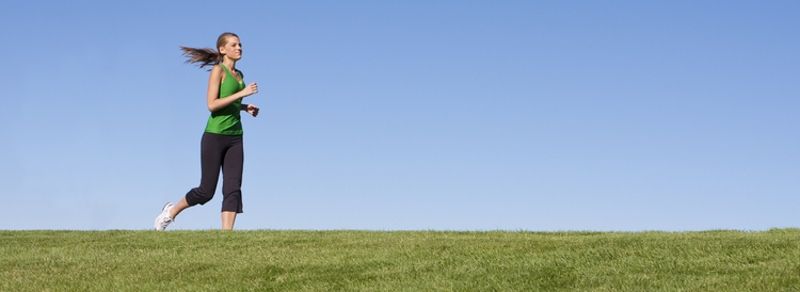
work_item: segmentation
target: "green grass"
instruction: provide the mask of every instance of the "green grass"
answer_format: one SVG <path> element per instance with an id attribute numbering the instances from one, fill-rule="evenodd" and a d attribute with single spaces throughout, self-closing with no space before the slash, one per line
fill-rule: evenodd
<path id="1" fill-rule="evenodd" d="M 174 231 L 159 233 L 148 231 L 0 231 L 0 290 L 4 291 L 233 290 L 358 290 L 381 291 L 389 290 L 420 291 L 440 290 L 503 291 L 561 290 L 628 291 L 678 290 L 701 291 L 800 291 L 800 229 L 776 229 L 762 232 L 718 231 L 673 233 L 663 232 L 624 233 L 592 232 L 539 233 L 533 232 L 445 232 L 431 231 L 399 232 L 343 231 Z"/>

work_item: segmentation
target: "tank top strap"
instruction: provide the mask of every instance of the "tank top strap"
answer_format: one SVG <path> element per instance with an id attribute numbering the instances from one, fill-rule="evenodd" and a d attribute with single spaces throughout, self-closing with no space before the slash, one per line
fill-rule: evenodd
<path id="1" fill-rule="evenodd" d="M 237 70 L 237 73 L 239 73 L 239 77 L 242 78 L 240 81 L 236 76 L 232 74 L 232 72 L 227 66 L 222 63 L 219 63 L 219 64 L 235 82 L 240 83 L 242 83 L 243 82 L 243 76 L 240 71 Z"/>
<path id="2" fill-rule="evenodd" d="M 222 63 L 219 63 L 219 64 L 228 74 L 232 75 L 231 71 L 229 71 L 231 70 L 227 68 L 227 66 Z"/>

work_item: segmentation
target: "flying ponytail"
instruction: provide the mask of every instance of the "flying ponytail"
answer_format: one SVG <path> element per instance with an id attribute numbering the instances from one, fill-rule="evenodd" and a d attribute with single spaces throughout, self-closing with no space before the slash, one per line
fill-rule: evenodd
<path id="1" fill-rule="evenodd" d="M 186 63 L 197 63 L 200 68 L 207 66 L 213 66 L 221 62 L 223 58 L 223 55 L 217 50 L 226 43 L 226 38 L 231 36 L 239 38 L 235 33 L 225 32 L 220 35 L 217 40 L 217 49 L 203 48 L 194 48 L 182 46 L 179 48 L 183 51 L 183 55 L 187 57 Z"/>

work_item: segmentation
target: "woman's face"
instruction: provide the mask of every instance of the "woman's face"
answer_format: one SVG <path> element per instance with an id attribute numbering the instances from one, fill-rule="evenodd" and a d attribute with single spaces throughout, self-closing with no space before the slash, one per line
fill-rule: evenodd
<path id="1" fill-rule="evenodd" d="M 242 47 L 239 38 L 234 36 L 230 36 L 226 38 L 226 44 L 219 48 L 219 52 L 225 55 L 233 60 L 237 60 L 241 59 L 242 55 Z"/>

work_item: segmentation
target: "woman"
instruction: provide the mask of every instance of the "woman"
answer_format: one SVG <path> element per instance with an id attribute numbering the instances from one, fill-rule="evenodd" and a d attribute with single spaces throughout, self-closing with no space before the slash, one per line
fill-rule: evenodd
<path id="1" fill-rule="evenodd" d="M 190 190 L 186 195 L 174 204 L 167 202 L 155 220 L 154 228 L 162 232 L 184 209 L 198 204 L 203 205 L 213 197 L 221 167 L 223 175 L 223 198 L 221 218 L 222 230 L 232 230 L 237 213 L 242 213 L 241 189 L 243 165 L 242 125 L 240 119 L 240 111 L 245 111 L 254 117 L 258 116 L 259 108 L 255 105 L 242 103 L 243 98 L 254 94 L 258 91 L 256 83 L 244 85 L 242 72 L 236 69 L 236 63 L 242 58 L 242 47 L 238 35 L 228 32 L 219 35 L 217 42 L 217 50 L 180 47 L 188 59 L 186 63 L 198 63 L 200 67 L 211 66 L 207 92 L 207 106 L 211 113 L 201 140 L 201 181 L 199 186 Z"/>

